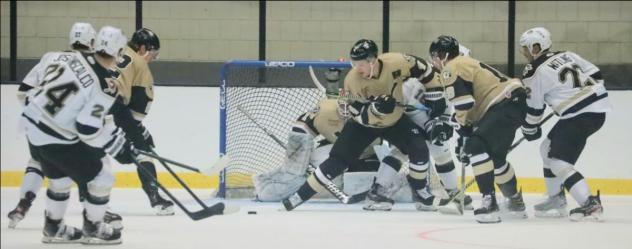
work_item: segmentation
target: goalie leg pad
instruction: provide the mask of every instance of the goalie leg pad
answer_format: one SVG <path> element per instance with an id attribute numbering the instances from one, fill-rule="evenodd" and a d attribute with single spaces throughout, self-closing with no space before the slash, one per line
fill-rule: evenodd
<path id="1" fill-rule="evenodd" d="M 70 177 L 61 177 L 63 178 L 51 179 L 49 181 L 49 185 L 47 190 L 46 207 L 46 212 L 48 217 L 55 220 L 62 220 L 66 211 L 69 200 L 70 194 L 70 190 L 72 185 L 72 181 Z"/>
<path id="2" fill-rule="evenodd" d="M 376 183 L 382 186 L 388 186 L 392 184 L 393 180 L 396 176 L 398 171 L 401 169 L 402 163 L 401 161 L 394 157 L 389 155 L 384 158 L 378 169 L 376 177 Z"/>

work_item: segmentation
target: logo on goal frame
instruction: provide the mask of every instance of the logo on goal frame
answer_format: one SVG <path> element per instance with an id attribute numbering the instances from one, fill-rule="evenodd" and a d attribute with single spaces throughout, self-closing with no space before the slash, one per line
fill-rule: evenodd
<path id="1" fill-rule="evenodd" d="M 223 80 L 223 84 L 220 84 L 220 103 L 219 105 L 220 109 L 226 109 L 226 91 L 225 80 Z"/>
<path id="2" fill-rule="evenodd" d="M 295 62 L 293 61 L 266 61 L 265 64 L 266 67 L 295 67 Z"/>

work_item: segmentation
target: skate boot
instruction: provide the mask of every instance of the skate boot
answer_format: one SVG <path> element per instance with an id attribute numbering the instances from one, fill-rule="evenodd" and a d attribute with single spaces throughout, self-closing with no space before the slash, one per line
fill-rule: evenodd
<path id="1" fill-rule="evenodd" d="M 552 196 L 547 197 L 547 199 L 540 203 L 534 205 L 535 214 L 533 214 L 537 217 L 544 218 L 560 218 L 568 216 L 566 210 L 567 204 L 564 190 L 562 189 L 558 195 Z"/>
<path id="2" fill-rule="evenodd" d="M 157 215 L 161 216 L 174 215 L 175 213 L 173 207 L 173 202 L 170 201 L 165 199 L 159 194 L 157 189 L 149 194 L 150 204 L 155 210 Z"/>
<path id="3" fill-rule="evenodd" d="M 437 197 L 430 193 L 428 187 L 420 190 L 412 190 L 413 200 L 415 203 L 416 209 L 419 211 L 434 212 L 438 210 L 436 206 L 445 206 L 450 202 L 449 199 L 444 199 Z"/>
<path id="4" fill-rule="evenodd" d="M 390 211 L 394 203 L 393 199 L 386 197 L 389 196 L 389 192 L 387 188 L 382 186 L 378 183 L 374 183 L 371 188 L 367 195 L 366 203 L 363 207 L 364 210 L 375 211 Z"/>
<path id="5" fill-rule="evenodd" d="M 119 214 L 111 212 L 112 211 L 108 210 L 105 213 L 104 218 L 104 222 L 111 225 L 115 230 L 122 230 L 123 228 L 122 222 L 122 218 Z"/>
<path id="6" fill-rule="evenodd" d="M 43 230 L 43 234 L 42 243 L 78 243 L 82 241 L 82 231 L 77 228 L 65 225 L 63 220 L 54 220 L 45 215 L 45 225 Z"/>
<path id="7" fill-rule="evenodd" d="M 81 244 L 92 245 L 102 245 L 121 244 L 121 230 L 116 230 L 110 225 L 102 221 L 94 222 L 88 220 L 84 209 L 83 215 L 84 219 L 83 224 L 83 235 L 84 239 Z"/>
<path id="8" fill-rule="evenodd" d="M 31 206 L 34 199 L 35 199 L 35 195 L 33 192 L 29 191 L 25 194 L 25 198 L 21 199 L 15 209 L 8 213 L 8 218 L 10 219 L 9 226 L 7 226 L 11 229 L 14 229 L 17 225 L 25 216 Z"/>
<path id="9" fill-rule="evenodd" d="M 525 219 L 529 216 L 527 216 L 525 204 L 522 195 L 522 190 L 519 190 L 517 193 L 512 196 L 508 198 L 507 197 L 503 206 L 505 213 L 508 217 L 509 218 Z"/>
<path id="10" fill-rule="evenodd" d="M 477 222 L 482 223 L 498 223 L 502 221 L 499 215 L 499 208 L 494 193 L 487 195 L 483 195 L 482 204 L 480 208 L 474 210 L 474 214 Z"/>
<path id="11" fill-rule="evenodd" d="M 581 206 L 570 211 L 570 221 L 600 221 L 603 213 L 603 208 L 601 204 L 600 196 L 600 192 L 598 190 L 596 196 L 589 196 L 588 200 Z"/>
<path id="12" fill-rule="evenodd" d="M 282 202 L 284 206 L 287 211 L 290 211 L 294 209 L 306 201 L 302 199 L 298 193 L 294 193 L 289 197 L 285 199 L 282 200 Z"/>

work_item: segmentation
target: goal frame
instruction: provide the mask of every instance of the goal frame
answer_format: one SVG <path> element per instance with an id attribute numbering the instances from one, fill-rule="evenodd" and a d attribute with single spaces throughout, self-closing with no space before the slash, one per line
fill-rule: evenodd
<path id="1" fill-rule="evenodd" d="M 278 61 L 242 60 L 232 60 L 226 62 L 222 67 L 220 71 L 220 96 L 219 101 L 220 115 L 219 119 L 220 125 L 219 154 L 220 158 L 226 154 L 227 143 L 227 139 L 226 135 L 227 131 L 227 108 L 229 99 L 228 98 L 226 90 L 230 83 L 227 80 L 228 71 L 232 68 L 307 68 L 311 67 L 316 68 L 328 68 L 332 67 L 339 68 L 351 68 L 351 64 L 349 62 L 327 61 L 294 61 L 290 60 Z M 220 172 L 219 177 L 219 189 L 217 193 L 217 197 L 226 198 L 228 186 L 227 185 L 227 173 L 228 167 Z M 316 88 L 316 81 L 312 87 Z"/>

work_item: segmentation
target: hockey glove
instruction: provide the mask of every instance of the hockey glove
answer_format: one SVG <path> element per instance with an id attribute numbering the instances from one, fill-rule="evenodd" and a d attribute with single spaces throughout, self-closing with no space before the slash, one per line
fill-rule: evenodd
<path id="1" fill-rule="evenodd" d="M 117 127 L 112 134 L 112 138 L 104 147 L 104 151 L 108 154 L 115 158 L 119 163 L 124 164 L 128 164 L 132 163 L 135 156 L 133 153 L 133 148 L 131 142 L 125 138 L 125 134 L 122 129 Z"/>
<path id="2" fill-rule="evenodd" d="M 371 111 L 377 116 L 383 116 L 387 114 L 389 114 L 393 112 L 396 105 L 396 99 L 389 95 L 381 95 L 377 97 L 371 97 L 368 99 L 372 102 L 371 105 Z"/>
<path id="3" fill-rule="evenodd" d="M 449 140 L 453 135 L 453 127 L 447 123 L 442 121 L 438 119 L 433 119 L 426 122 L 425 127 L 427 134 L 429 134 L 429 138 L 432 143 L 438 146 L 443 146 L 443 142 Z"/>
<path id="4" fill-rule="evenodd" d="M 424 101 L 424 105 L 431 109 L 428 113 L 428 114 L 431 118 L 435 118 L 440 116 L 444 113 L 447 108 L 447 102 L 446 98 L 443 97 L 442 92 L 438 92 L 438 93 L 433 92 L 431 93 L 426 93 L 423 95 L 427 98 Z M 438 95 L 442 96 L 438 98 L 436 97 L 426 97 L 427 95 L 430 96 L 440 96 Z M 429 94 L 433 94 L 434 95 L 429 95 Z"/>
<path id="5" fill-rule="evenodd" d="M 526 140 L 531 141 L 539 139 L 541 137 L 542 133 L 541 127 L 539 126 L 523 125 L 521 128 L 523 135 L 524 136 Z"/>

